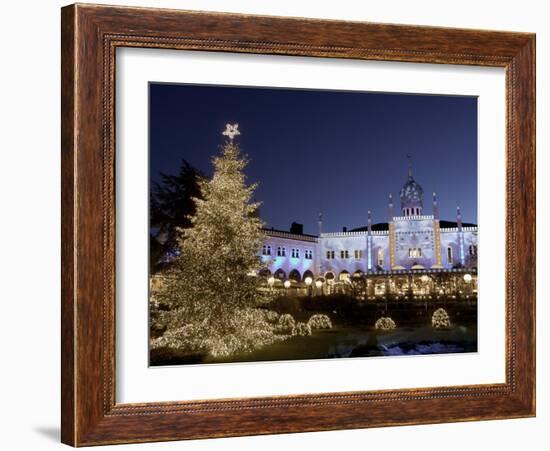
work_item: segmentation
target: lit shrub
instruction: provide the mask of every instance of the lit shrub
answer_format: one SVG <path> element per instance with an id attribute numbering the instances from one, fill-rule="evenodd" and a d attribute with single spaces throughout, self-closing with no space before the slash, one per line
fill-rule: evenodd
<path id="1" fill-rule="evenodd" d="M 292 335 L 299 336 L 308 336 L 312 334 L 311 326 L 307 323 L 302 322 L 298 322 L 295 326 L 292 331 Z"/>
<path id="2" fill-rule="evenodd" d="M 271 310 L 267 310 L 266 312 L 265 310 L 265 318 L 268 322 L 272 323 L 276 323 L 277 322 L 279 318 L 279 314 L 276 312 Z"/>
<path id="3" fill-rule="evenodd" d="M 451 325 L 450 318 L 447 312 L 442 308 L 438 308 L 434 313 L 432 317 L 432 327 L 439 329 L 449 328 Z"/>
<path id="4" fill-rule="evenodd" d="M 292 333 L 293 330 L 296 324 L 296 323 L 292 315 L 288 314 L 284 314 L 279 317 L 278 324 L 278 330 L 279 332 L 288 333 Z"/>
<path id="5" fill-rule="evenodd" d="M 327 315 L 323 314 L 314 314 L 309 319 L 307 324 L 309 325 L 312 330 L 315 329 L 328 329 L 332 328 L 332 323 L 330 319 Z"/>
<path id="6" fill-rule="evenodd" d="M 376 321 L 375 325 L 375 329 L 380 330 L 392 330 L 396 328 L 396 323 L 389 317 L 381 317 Z"/>

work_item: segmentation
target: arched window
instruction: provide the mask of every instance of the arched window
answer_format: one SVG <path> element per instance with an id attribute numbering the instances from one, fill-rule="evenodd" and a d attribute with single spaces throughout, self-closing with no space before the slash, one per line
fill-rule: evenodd
<path id="1" fill-rule="evenodd" d="M 271 272 L 270 270 L 266 268 L 261 268 L 258 274 L 263 277 L 268 278 L 271 276 Z"/>
<path id="2" fill-rule="evenodd" d="M 382 248 L 379 248 L 377 252 L 377 265 L 381 267 L 384 265 L 384 252 Z"/>
<path id="3" fill-rule="evenodd" d="M 447 247 L 447 257 L 448 263 L 452 263 L 453 261 L 453 251 L 451 246 Z"/>
<path id="4" fill-rule="evenodd" d="M 408 254 L 410 258 L 417 258 L 422 256 L 422 252 L 421 248 L 409 248 Z"/>
<path id="5" fill-rule="evenodd" d="M 293 269 L 289 274 L 289 279 L 299 282 L 301 280 L 301 276 L 299 272 L 295 269 Z"/>

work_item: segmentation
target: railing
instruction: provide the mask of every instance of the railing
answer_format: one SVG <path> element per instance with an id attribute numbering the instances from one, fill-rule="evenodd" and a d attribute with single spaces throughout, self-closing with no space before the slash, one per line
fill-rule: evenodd
<path id="1" fill-rule="evenodd" d="M 310 242 L 317 242 L 319 238 L 312 236 L 293 234 L 288 232 L 284 232 L 272 230 L 262 230 L 268 236 L 296 240 Z"/>
<path id="2" fill-rule="evenodd" d="M 396 222 L 414 220 L 434 220 L 434 216 L 432 215 L 412 215 L 410 216 L 399 216 L 393 217 L 393 221 Z"/>
<path id="3" fill-rule="evenodd" d="M 336 232 L 322 233 L 319 238 L 323 238 L 346 237 L 364 237 L 368 236 L 368 231 L 359 231 L 355 232 Z M 371 236 L 375 236 L 388 235 L 390 231 L 371 231 Z"/>
<path id="4" fill-rule="evenodd" d="M 440 229 L 441 233 L 458 232 L 458 227 L 452 227 L 448 228 L 440 227 Z M 462 231 L 467 232 L 476 232 L 478 231 L 478 227 L 476 226 L 471 226 L 469 227 L 464 227 L 463 226 Z"/>

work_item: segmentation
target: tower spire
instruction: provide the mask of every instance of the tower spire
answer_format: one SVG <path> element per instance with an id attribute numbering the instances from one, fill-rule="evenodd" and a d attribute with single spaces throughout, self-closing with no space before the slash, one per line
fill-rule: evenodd
<path id="1" fill-rule="evenodd" d="M 393 220 L 394 214 L 393 197 L 391 193 L 389 194 L 388 205 L 388 222 L 392 222 Z"/>
<path id="2" fill-rule="evenodd" d="M 408 154 L 407 153 L 408 167 L 408 177 L 411 178 L 412 178 L 412 155 Z"/>
<path id="3" fill-rule="evenodd" d="M 366 240 L 367 250 L 367 269 L 369 272 L 372 268 L 372 235 L 371 237 L 372 231 L 372 223 L 371 212 L 372 211 L 368 210 L 368 218 L 367 220 L 368 228 Z"/>
<path id="4" fill-rule="evenodd" d="M 433 192 L 433 215 L 435 220 L 439 220 L 439 211 L 437 199 L 436 192 Z"/>
<path id="5" fill-rule="evenodd" d="M 370 234 L 372 229 L 371 227 L 372 225 L 371 210 L 368 210 L 368 217 L 367 221 L 368 229 L 368 233 Z"/>
<path id="6" fill-rule="evenodd" d="M 323 225 L 322 213 L 319 213 L 318 216 L 318 226 L 319 236 L 321 236 L 322 232 L 322 223 Z"/>
<path id="7" fill-rule="evenodd" d="M 458 202 L 457 204 L 457 212 L 456 214 L 457 222 L 458 238 L 459 242 L 460 262 L 463 267 L 465 263 L 464 237 L 462 219 L 460 204 Z"/>

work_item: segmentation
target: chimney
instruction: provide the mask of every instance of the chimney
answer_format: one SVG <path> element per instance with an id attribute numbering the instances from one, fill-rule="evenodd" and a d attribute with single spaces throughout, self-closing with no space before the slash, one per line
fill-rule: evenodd
<path id="1" fill-rule="evenodd" d="M 291 225 L 290 229 L 290 233 L 300 235 L 304 234 L 303 233 L 303 224 L 302 224 L 294 222 Z"/>

